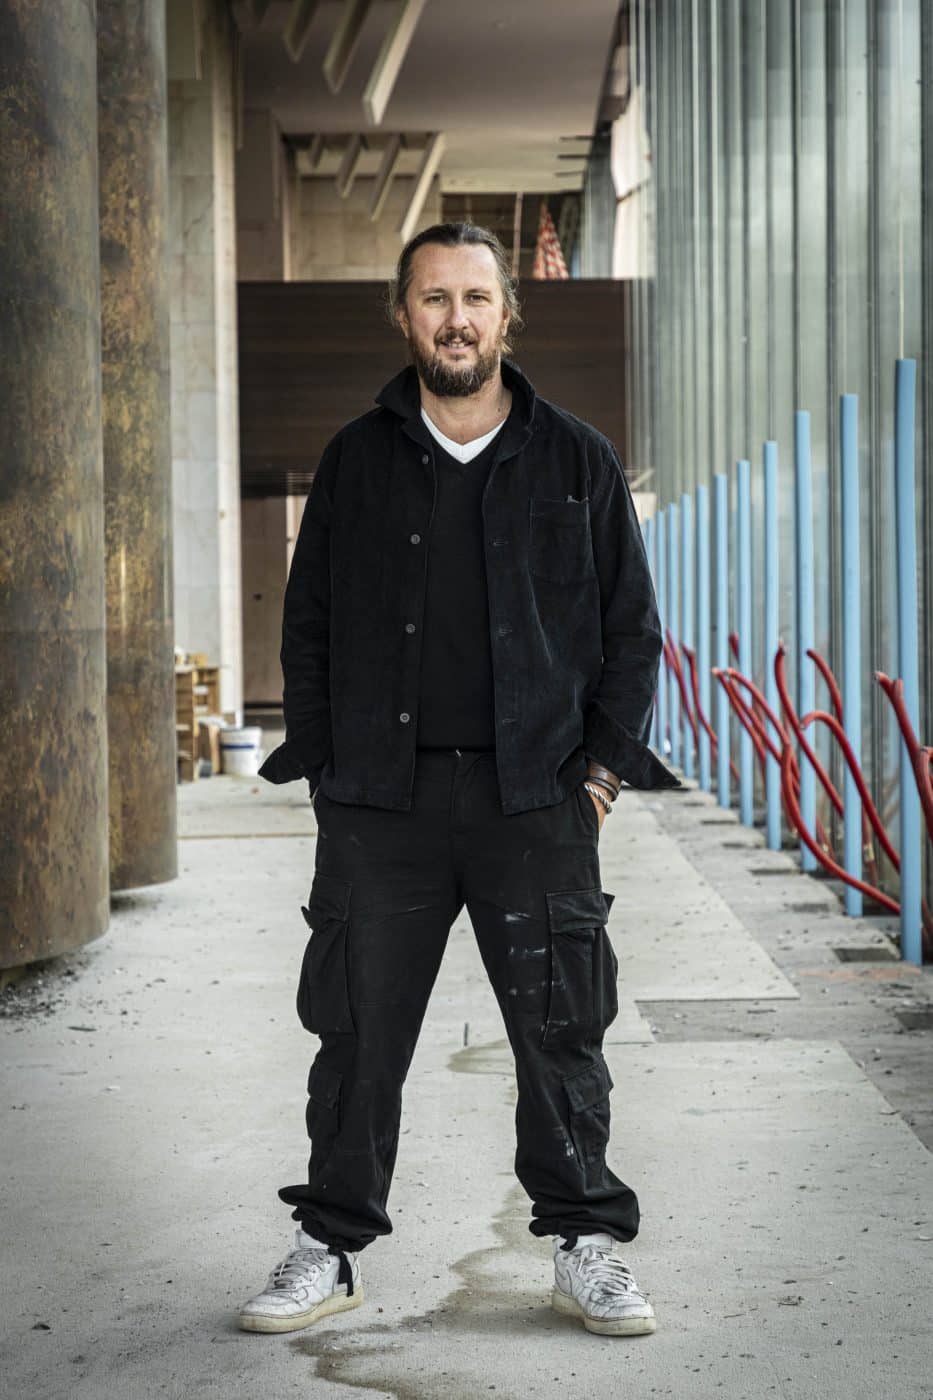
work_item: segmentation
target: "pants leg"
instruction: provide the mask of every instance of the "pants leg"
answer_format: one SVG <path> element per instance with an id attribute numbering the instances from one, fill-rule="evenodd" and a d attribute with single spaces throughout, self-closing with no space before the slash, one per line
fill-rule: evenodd
<path id="1" fill-rule="evenodd" d="M 605 1031 L 617 1013 L 616 960 L 605 926 L 613 896 L 602 892 L 597 848 L 598 822 L 590 797 L 580 788 L 556 806 L 506 817 L 501 812 L 494 760 L 476 764 L 451 813 L 455 858 L 462 863 L 466 903 L 515 1057 L 518 1089 L 516 1174 L 533 1202 L 531 1229 L 535 1235 L 571 1235 L 601 1230 L 625 1242 L 638 1234 L 639 1212 L 636 1195 L 605 1163 L 610 1123 L 609 1093 L 613 1085 L 601 1050 Z"/>
<path id="2" fill-rule="evenodd" d="M 279 1193 L 309 1234 L 343 1250 L 358 1250 L 392 1229 L 386 1206 L 397 1150 L 403 1086 L 452 923 L 462 907 L 451 864 L 448 825 L 452 771 L 450 762 L 417 765 L 412 809 L 408 813 L 334 802 L 318 792 L 315 798 L 318 833 L 314 876 L 305 918 L 311 930 L 299 980 L 298 1011 L 304 1026 L 322 1038 L 309 1074 L 307 1118 L 311 1147 L 307 1184 L 283 1187 Z"/>

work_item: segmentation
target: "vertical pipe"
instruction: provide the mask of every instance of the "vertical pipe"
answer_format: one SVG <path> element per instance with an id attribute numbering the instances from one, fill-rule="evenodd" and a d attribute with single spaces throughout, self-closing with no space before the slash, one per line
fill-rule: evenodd
<path id="1" fill-rule="evenodd" d="M 773 664 L 779 641 L 779 555 L 777 489 L 778 452 L 776 442 L 770 441 L 763 445 L 764 547 L 765 616 L 764 621 L 764 691 L 766 700 L 773 711 L 777 712 L 778 696 Z M 768 754 L 766 761 L 767 846 L 773 850 L 781 850 L 782 831 L 779 764 Z M 772 739 L 778 738 L 768 726 Z"/>
<path id="2" fill-rule="evenodd" d="M 813 709 L 815 697 L 815 677 L 813 664 L 806 651 L 814 646 L 814 577 L 812 483 L 809 411 L 796 411 L 794 424 L 795 458 L 795 546 L 796 564 L 797 704 L 798 714 L 805 715 Z M 816 817 L 816 797 L 815 774 L 808 760 L 799 750 L 801 815 L 808 830 L 814 832 Z M 815 871 L 817 864 L 816 857 L 801 842 L 800 853 L 801 869 L 806 872 Z"/>
<path id="3" fill-rule="evenodd" d="M 656 519 L 652 516 L 644 522 L 643 531 L 646 553 L 650 574 L 656 597 L 657 596 L 656 537 Z M 658 745 L 658 709 L 656 701 L 652 708 L 651 724 L 649 738 L 650 747 L 657 749 Z"/>
<path id="4" fill-rule="evenodd" d="M 897 547 L 897 604 L 898 674 L 903 683 L 905 706 L 915 732 L 919 732 L 918 622 L 916 544 L 915 437 L 916 360 L 903 358 L 896 363 L 895 396 L 895 500 Z M 900 743 L 900 844 L 901 954 L 904 959 L 919 966 L 922 962 L 921 923 L 922 857 L 919 795 L 907 746 L 902 736 Z"/>
<path id="5" fill-rule="evenodd" d="M 843 668 L 842 691 L 845 731 L 857 763 L 861 763 L 861 608 L 858 435 L 858 395 L 846 394 L 840 398 L 840 454 L 842 501 L 842 606 Z M 844 864 L 847 872 L 859 878 L 862 874 L 861 800 L 852 774 L 846 765 L 844 783 Z M 847 885 L 845 891 L 845 908 L 848 916 L 860 916 L 863 908 L 862 893 Z"/>
<path id="6" fill-rule="evenodd" d="M 688 493 L 683 493 L 681 499 L 681 553 L 682 603 L 681 631 L 683 643 L 692 649 L 694 645 L 695 589 L 694 552 L 693 499 Z M 694 757 L 693 736 L 686 710 L 683 711 L 682 722 L 683 768 L 686 779 L 694 779 Z M 686 665 L 686 659 L 681 651 L 682 664 Z"/>
<path id="7" fill-rule="evenodd" d="M 739 668 L 745 676 L 751 677 L 752 646 L 751 642 L 752 618 L 751 514 L 750 463 L 746 458 L 737 463 L 737 599 L 738 607 L 737 628 L 739 636 Z M 739 807 L 740 821 L 747 826 L 754 825 L 754 758 L 751 737 L 743 725 L 740 732 L 739 755 Z"/>
<path id="8" fill-rule="evenodd" d="M 671 644 L 675 654 L 679 654 L 680 628 L 680 579 L 679 556 L 679 513 L 677 505 L 671 504 L 668 509 L 668 624 L 671 635 Z M 675 677 L 672 672 L 668 699 L 670 727 L 670 754 L 672 765 L 679 767 L 681 763 L 680 720 L 680 708 L 679 693 Z"/>
<path id="9" fill-rule="evenodd" d="M 707 485 L 698 485 L 696 494 L 697 534 L 697 655 L 698 686 L 701 709 L 709 717 L 710 711 L 710 543 L 709 495 Z M 699 784 L 702 791 L 709 791 L 711 786 L 711 749 L 709 736 L 701 725 L 698 742 Z"/>
<path id="10" fill-rule="evenodd" d="M 716 473 L 714 482 L 716 581 L 716 667 L 724 670 L 729 664 L 728 531 L 728 505 L 729 483 L 726 473 Z M 728 809 L 731 803 L 730 738 L 730 709 L 728 699 L 721 685 L 716 685 L 717 781 L 717 799 L 720 806 Z"/>
<path id="11" fill-rule="evenodd" d="M 658 606 L 662 637 L 665 633 L 667 626 L 667 520 L 666 510 L 661 510 L 657 516 L 656 556 L 657 564 L 657 584 Z M 662 655 L 659 677 L 658 696 L 658 752 L 665 757 L 669 751 L 668 744 L 669 715 L 668 700 L 669 691 L 667 669 Z"/>

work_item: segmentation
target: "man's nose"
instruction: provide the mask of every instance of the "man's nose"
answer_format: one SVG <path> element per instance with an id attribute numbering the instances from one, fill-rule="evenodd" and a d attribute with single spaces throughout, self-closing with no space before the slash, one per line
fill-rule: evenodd
<path id="1" fill-rule="evenodd" d="M 455 297 L 451 302 L 448 318 L 448 322 L 452 328 L 461 328 L 466 324 L 467 320 L 466 309 L 465 304 Z"/>

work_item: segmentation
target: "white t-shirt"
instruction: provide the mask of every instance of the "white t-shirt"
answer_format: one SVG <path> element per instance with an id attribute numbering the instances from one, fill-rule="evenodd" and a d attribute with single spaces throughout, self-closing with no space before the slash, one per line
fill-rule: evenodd
<path id="1" fill-rule="evenodd" d="M 480 454 L 500 431 L 506 421 L 506 417 L 488 433 L 464 444 L 457 443 L 442 433 L 433 422 L 422 406 L 421 415 L 432 436 L 449 454 L 462 463 L 467 463 Z"/>

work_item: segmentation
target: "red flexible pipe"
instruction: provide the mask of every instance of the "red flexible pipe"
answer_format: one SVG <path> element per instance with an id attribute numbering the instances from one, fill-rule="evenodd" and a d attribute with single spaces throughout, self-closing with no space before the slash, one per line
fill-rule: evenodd
<path id="1" fill-rule="evenodd" d="M 788 744 L 782 756 L 782 783 L 791 821 L 801 839 L 823 866 L 845 883 L 859 890 L 896 915 L 900 914 L 900 906 L 898 902 L 870 884 L 849 874 L 837 861 L 819 847 L 816 841 L 806 827 L 796 797 L 791 790 L 789 761 L 792 751 Z"/>
<path id="2" fill-rule="evenodd" d="M 843 816 L 844 806 L 841 798 L 828 775 L 804 735 L 800 721 L 790 697 L 787 685 L 785 663 L 786 649 L 782 641 L 778 646 L 774 664 L 775 676 L 782 708 L 790 723 L 798 743 L 811 764 L 838 815 Z"/>
<path id="3" fill-rule="evenodd" d="M 920 745 L 906 709 L 902 679 L 891 680 L 884 672 L 876 672 L 876 679 L 893 707 L 902 735 L 907 746 L 920 796 L 921 804 L 930 839 L 933 840 L 933 779 L 930 766 L 933 750 Z"/>

